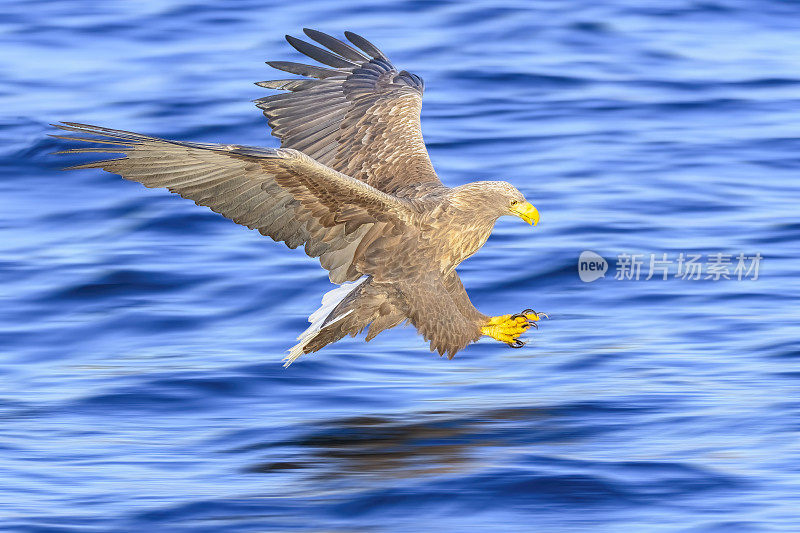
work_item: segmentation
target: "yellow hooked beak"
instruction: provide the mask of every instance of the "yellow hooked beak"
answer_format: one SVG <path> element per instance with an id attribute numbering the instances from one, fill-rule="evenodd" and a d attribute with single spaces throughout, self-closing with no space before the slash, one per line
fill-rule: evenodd
<path id="1" fill-rule="evenodd" d="M 519 202 L 510 208 L 512 213 L 530 224 L 536 226 L 539 220 L 539 214 L 537 209 L 529 202 Z"/>

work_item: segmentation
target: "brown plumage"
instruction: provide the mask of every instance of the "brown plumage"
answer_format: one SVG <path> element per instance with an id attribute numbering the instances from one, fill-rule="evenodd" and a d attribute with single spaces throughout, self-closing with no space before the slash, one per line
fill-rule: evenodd
<path id="1" fill-rule="evenodd" d="M 302 245 L 309 256 L 318 258 L 334 284 L 345 284 L 326 295 L 322 307 L 309 320 L 313 323 L 287 357 L 287 366 L 303 353 L 313 352 L 349 334 L 354 335 L 369 327 L 367 339 L 408 319 L 438 353 L 451 356 L 484 334 L 517 346 L 517 337 L 539 317 L 528 314 L 490 318 L 473 307 L 454 268 L 484 245 L 498 217 L 513 214 L 535 223 L 539 216 L 517 189 L 505 182 L 477 182 L 452 189 L 441 184 L 429 160 L 419 125 L 423 86 L 421 77 L 396 69 L 376 47 L 358 35 L 344 32 L 351 45 L 315 30 L 303 31 L 324 48 L 287 36 L 292 47 L 331 68 L 284 62 L 268 62 L 274 68 L 307 77 L 257 83 L 262 87 L 290 91 L 256 100 L 282 144 L 279 149 L 172 141 L 124 131 L 68 122 L 56 126 L 88 137 L 55 136 L 69 140 L 95 143 L 101 146 L 64 151 L 122 153 L 121 158 L 96 161 L 69 168 L 100 168 L 150 187 L 163 187 L 293 248 Z"/>

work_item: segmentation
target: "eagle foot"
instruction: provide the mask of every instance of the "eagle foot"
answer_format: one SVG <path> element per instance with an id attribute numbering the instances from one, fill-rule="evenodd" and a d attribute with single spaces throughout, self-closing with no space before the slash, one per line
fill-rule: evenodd
<path id="1" fill-rule="evenodd" d="M 538 328 L 537 322 L 543 317 L 550 318 L 544 313 L 538 313 L 530 309 L 526 309 L 519 313 L 509 314 L 495 317 L 491 317 L 487 323 L 481 329 L 481 333 L 501 342 L 508 344 L 511 348 L 520 348 L 526 344 L 517 338 L 532 326 Z"/>

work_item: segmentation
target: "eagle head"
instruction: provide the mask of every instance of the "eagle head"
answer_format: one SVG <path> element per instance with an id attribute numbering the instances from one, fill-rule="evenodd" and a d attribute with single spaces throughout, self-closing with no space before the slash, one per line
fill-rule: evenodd
<path id="1" fill-rule="evenodd" d="M 538 210 L 529 202 L 525 198 L 519 190 L 508 182 L 500 181 L 480 181 L 471 183 L 455 188 L 450 200 L 452 205 L 463 211 L 470 213 L 477 217 L 487 217 L 495 220 L 501 216 L 510 215 L 517 216 L 535 227 L 539 220 Z"/>

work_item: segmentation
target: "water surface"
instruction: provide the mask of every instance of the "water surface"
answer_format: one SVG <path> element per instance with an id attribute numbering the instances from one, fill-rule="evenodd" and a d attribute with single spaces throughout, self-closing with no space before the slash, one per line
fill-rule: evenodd
<path id="1" fill-rule="evenodd" d="M 561 2 L 453 3 L 399 2 L 111 2 L 6 0 L 0 10 L 0 526 L 8 531 L 418 531 L 420 526 L 452 531 L 796 531 L 800 520 L 800 349 L 798 342 L 800 110 L 800 5 L 790 2 Z M 431 354 L 410 327 L 385 333 L 370 343 L 348 338 L 284 371 L 279 362 L 330 285 L 318 263 L 179 198 L 94 170 L 61 173 L 56 169 L 69 162 L 47 154 L 65 145 L 45 136 L 56 120 L 75 120 L 184 140 L 276 146 L 252 100 L 268 93 L 250 83 L 276 76 L 262 61 L 299 59 L 281 37 L 306 25 L 337 34 L 349 28 L 376 42 L 397 64 L 427 80 L 423 125 L 433 162 L 447 185 L 500 177 L 516 184 L 542 212 L 538 228 L 504 218 L 485 247 L 459 269 L 474 302 L 485 313 L 502 314 L 532 306 L 551 315 L 524 350 L 482 340 L 450 361 Z M 621 253 L 763 254 L 758 281 L 613 280 L 614 271 L 594 283 L 580 282 L 575 264 L 584 249 L 612 259 Z"/>

